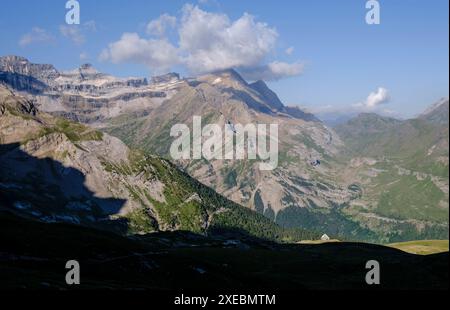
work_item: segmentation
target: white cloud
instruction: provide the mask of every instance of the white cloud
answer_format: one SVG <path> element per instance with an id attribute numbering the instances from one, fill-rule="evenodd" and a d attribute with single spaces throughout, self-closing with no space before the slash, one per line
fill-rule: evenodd
<path id="1" fill-rule="evenodd" d="M 300 75 L 303 72 L 304 66 L 302 63 L 293 63 L 291 64 L 283 62 L 276 61 L 262 66 L 252 68 L 242 69 L 241 72 L 244 77 L 249 80 L 256 80 L 261 79 L 266 81 L 277 80 L 287 77 Z"/>
<path id="2" fill-rule="evenodd" d="M 129 62 L 133 63 L 144 64 L 156 71 L 163 71 L 169 69 L 179 61 L 176 48 L 165 39 L 141 39 L 137 33 L 124 33 L 119 41 L 109 44 L 108 48 L 102 51 L 100 56 L 100 60 L 104 61 L 108 60 L 114 63 L 120 63 Z"/>
<path id="3" fill-rule="evenodd" d="M 221 10 L 221 6 L 219 2 L 219 0 L 197 0 L 198 4 L 202 6 L 210 6 L 208 7 L 214 6 Z"/>
<path id="4" fill-rule="evenodd" d="M 386 104 L 389 102 L 390 98 L 389 92 L 386 88 L 382 87 L 378 87 L 376 91 L 370 93 L 364 101 L 355 104 L 349 105 L 344 105 L 336 106 L 332 105 L 318 106 L 309 107 L 309 111 L 324 119 L 337 119 L 342 117 L 347 118 L 351 116 L 355 116 L 361 113 L 376 113 L 384 116 L 388 116 L 393 117 L 402 118 L 402 115 L 396 111 L 386 108 Z"/>
<path id="5" fill-rule="evenodd" d="M 82 52 L 79 57 L 80 57 L 80 60 L 83 61 L 87 60 L 89 57 L 89 56 L 86 52 Z"/>
<path id="6" fill-rule="evenodd" d="M 293 48 L 295 47 L 290 47 L 286 49 L 285 52 L 287 55 L 292 55 L 295 49 Z"/>
<path id="7" fill-rule="evenodd" d="M 160 36 L 161 36 L 165 35 L 166 31 L 171 28 L 175 28 L 177 20 L 176 17 L 167 14 L 163 14 L 157 19 L 153 20 L 149 22 L 146 28 L 147 33 L 151 35 Z"/>
<path id="8" fill-rule="evenodd" d="M 71 40 L 74 44 L 79 45 L 81 45 L 85 43 L 86 39 L 86 33 L 89 32 L 96 32 L 97 30 L 97 26 L 95 21 L 91 20 L 81 25 L 60 25 L 59 29 L 61 34 L 65 37 Z"/>
<path id="9" fill-rule="evenodd" d="M 60 32 L 63 36 L 68 38 L 69 39 L 74 43 L 77 45 L 82 45 L 85 41 L 85 37 L 82 33 L 79 26 L 75 25 L 61 25 L 60 28 Z"/>
<path id="10" fill-rule="evenodd" d="M 253 16 L 249 14 L 245 14 L 234 22 L 230 21 L 226 15 L 206 12 L 195 6 L 187 5 L 183 9 L 183 13 L 181 25 L 179 30 L 180 42 L 180 49 L 188 54 L 185 60 L 187 66 L 193 73 L 201 73 L 231 68 L 248 67 L 255 66 L 261 63 L 268 54 L 273 50 L 278 34 L 275 29 L 271 28 L 266 23 L 256 22 Z"/>
<path id="11" fill-rule="evenodd" d="M 109 60 L 116 63 L 127 62 L 145 64 L 152 70 L 170 69 L 173 65 L 182 65 L 192 74 L 199 74 L 233 68 L 246 73 L 254 79 L 265 79 L 272 80 L 300 74 L 303 68 L 303 64 L 297 63 L 290 64 L 276 61 L 266 64 L 267 59 L 274 54 L 278 34 L 276 30 L 265 23 L 256 21 L 252 15 L 246 13 L 234 21 L 224 14 L 207 12 L 194 5 L 188 4 L 183 7 L 178 24 L 176 17 L 165 14 L 147 24 L 147 34 L 158 38 L 147 38 L 141 37 L 136 33 L 124 33 L 120 40 L 109 44 L 99 57 L 104 60 Z M 177 44 L 172 44 L 165 35 L 168 29 L 177 26 L 178 38 Z"/>
<path id="12" fill-rule="evenodd" d="M 97 25 L 95 21 L 93 20 L 92 20 L 85 22 L 83 25 L 83 27 L 87 30 L 91 31 L 92 32 L 97 32 Z"/>
<path id="13" fill-rule="evenodd" d="M 23 35 L 19 41 L 19 45 L 22 47 L 28 46 L 28 45 L 36 43 L 50 43 L 54 41 L 54 37 L 44 29 L 37 27 L 33 27 L 30 33 Z"/>
<path id="14" fill-rule="evenodd" d="M 373 109 L 379 106 L 379 105 L 387 103 L 390 99 L 390 97 L 389 93 L 387 89 L 382 87 L 378 87 L 378 88 L 375 92 L 371 92 L 368 96 L 364 102 L 355 104 L 354 106 L 369 109 Z"/>

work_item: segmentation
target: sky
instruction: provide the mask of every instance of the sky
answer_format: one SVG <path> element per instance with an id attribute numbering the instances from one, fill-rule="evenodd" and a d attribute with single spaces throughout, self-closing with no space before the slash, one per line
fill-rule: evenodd
<path id="1" fill-rule="evenodd" d="M 222 69 L 235 68 L 248 80 L 264 79 L 286 105 L 299 105 L 317 113 L 339 113 L 351 111 L 371 111 L 405 118 L 414 116 L 449 93 L 449 2 L 445 0 L 380 0 L 380 25 L 366 24 L 366 0 L 327 1 L 321 0 L 231 0 L 169 1 L 135 0 L 102 0 L 96 1 L 80 0 L 80 25 L 66 25 L 66 0 L 3 0 L 0 15 L 0 56 L 9 55 L 23 56 L 36 63 L 51 63 L 59 70 L 73 69 L 84 63 L 91 63 L 100 71 L 119 76 L 150 76 L 171 71 L 179 72 L 184 76 L 192 76 Z"/>

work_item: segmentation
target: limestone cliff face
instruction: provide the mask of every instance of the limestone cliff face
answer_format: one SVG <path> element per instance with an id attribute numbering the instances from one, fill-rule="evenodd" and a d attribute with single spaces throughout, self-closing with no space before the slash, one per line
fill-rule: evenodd
<path id="1" fill-rule="evenodd" d="M 27 98 L 32 99 L 40 110 L 59 116 L 63 116 L 72 120 L 90 124 L 102 122 L 106 119 L 118 116 L 125 113 L 137 113 L 143 115 L 150 109 L 171 97 L 182 82 L 177 74 L 173 73 L 158 77 L 152 78 L 152 83 L 148 82 L 146 78 L 119 78 L 97 71 L 91 64 L 83 64 L 78 68 L 71 71 L 60 72 L 51 65 L 33 64 L 24 58 L 16 56 L 0 57 L 0 81 Z"/>
<path id="2" fill-rule="evenodd" d="M 30 62 L 25 58 L 18 56 L 7 56 L 3 57 L 0 57 L 0 71 L 5 72 L 14 73 L 19 75 L 32 77 L 45 83 L 49 83 L 60 76 L 59 72 L 55 69 L 53 65 L 47 64 L 35 64 Z"/>

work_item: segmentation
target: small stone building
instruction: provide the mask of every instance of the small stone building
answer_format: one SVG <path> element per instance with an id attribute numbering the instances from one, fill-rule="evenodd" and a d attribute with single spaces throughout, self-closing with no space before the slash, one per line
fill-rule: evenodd
<path id="1" fill-rule="evenodd" d="M 327 234 L 323 234 L 321 237 L 322 242 L 323 241 L 327 241 L 331 239 L 330 238 Z"/>

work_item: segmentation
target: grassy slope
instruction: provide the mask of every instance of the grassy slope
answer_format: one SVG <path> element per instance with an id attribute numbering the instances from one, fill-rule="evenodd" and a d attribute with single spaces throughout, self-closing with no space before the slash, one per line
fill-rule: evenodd
<path id="1" fill-rule="evenodd" d="M 336 131 L 344 141 L 347 148 L 342 154 L 343 159 L 349 160 L 354 157 L 367 157 L 376 158 L 379 162 L 375 165 L 362 171 L 372 168 L 378 170 L 378 175 L 370 179 L 370 184 L 364 188 L 364 197 L 372 207 L 371 211 L 383 216 L 401 220 L 408 219 L 414 219 L 439 223 L 448 223 L 448 208 L 443 207 L 448 202 L 448 198 L 431 179 L 430 174 L 443 180 L 448 179 L 448 164 L 441 162 L 440 158 L 448 157 L 448 132 L 448 124 L 436 124 L 420 119 L 401 121 L 372 114 L 363 114 L 356 118 L 336 127 Z M 445 238 L 448 234 L 437 228 L 427 237 L 436 238 Z M 406 239 L 416 239 L 426 237 L 409 231 Z M 399 175 L 398 167 L 409 170 L 408 174 Z M 425 177 L 417 177 L 411 173 L 429 174 Z"/>
<path id="2" fill-rule="evenodd" d="M 448 178 L 448 165 L 436 165 L 435 161 L 438 156 L 449 156 L 448 148 L 440 148 L 436 150 L 429 156 L 427 155 L 430 148 L 436 144 L 448 139 L 449 134 L 448 125 L 438 125 L 419 119 L 413 119 L 402 122 L 392 119 L 369 114 L 360 116 L 352 120 L 345 124 L 337 126 L 335 129 L 339 135 L 344 141 L 347 147 L 345 156 L 349 157 L 354 156 L 381 157 L 387 158 L 407 169 L 428 173 Z"/>
<path id="3" fill-rule="evenodd" d="M 402 242 L 389 244 L 387 246 L 395 248 L 406 252 L 415 254 L 426 255 L 445 252 L 449 252 L 449 240 L 419 240 L 415 241 Z"/>

